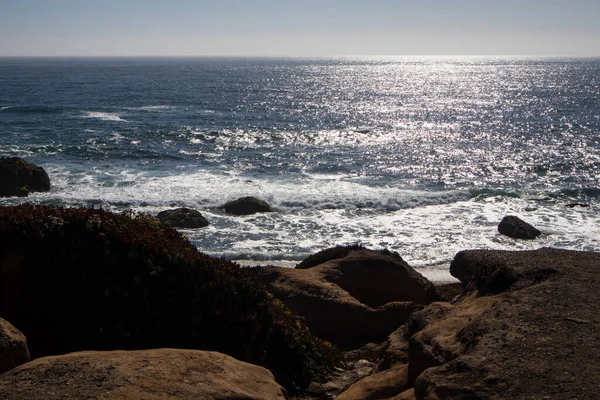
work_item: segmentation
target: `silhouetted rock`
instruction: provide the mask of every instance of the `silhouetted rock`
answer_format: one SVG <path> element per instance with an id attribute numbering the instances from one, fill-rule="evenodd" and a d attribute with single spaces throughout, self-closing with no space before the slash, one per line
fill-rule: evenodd
<path id="1" fill-rule="evenodd" d="M 167 349 L 98 352 L 88 351 L 36 359 L 0 376 L 0 398 L 15 400 L 44 399 L 48 400 L 71 399 L 98 399 L 117 400 L 152 399 L 201 399 L 224 400 L 234 399 L 257 400 L 283 400 L 287 398 L 286 391 L 275 381 L 271 372 L 264 368 L 242 362 L 222 353 L 193 350 Z"/>
<path id="2" fill-rule="evenodd" d="M 25 197 L 31 192 L 42 192 L 50 190 L 50 181 L 48 176 L 44 169 L 17 157 L 0 157 L 0 197 L 10 197 L 12 196 Z"/>
<path id="3" fill-rule="evenodd" d="M 0 374 L 13 368 L 29 361 L 30 357 L 27 345 L 27 341 L 24 335 L 10 323 L 0 317 Z"/>
<path id="4" fill-rule="evenodd" d="M 570 203 L 565 205 L 567 206 L 565 207 L 571 208 L 580 207 L 585 208 L 589 207 L 589 204 L 581 203 Z"/>
<path id="5" fill-rule="evenodd" d="M 345 348 L 356 348 L 370 342 L 382 341 L 392 332 L 405 322 L 411 313 L 432 302 L 440 299 L 433 285 L 404 262 L 401 257 L 394 253 L 361 249 L 353 249 L 340 258 L 335 258 L 307 269 L 296 269 L 272 267 L 257 268 L 256 272 L 261 280 L 275 296 L 295 312 L 304 318 L 311 331 L 317 335 Z M 339 252 L 330 252 L 338 256 Z"/>
<path id="6" fill-rule="evenodd" d="M 209 224 L 208 220 L 198 211 L 187 208 L 176 208 L 178 209 L 166 210 L 157 214 L 157 218 L 163 223 L 174 228 L 179 228 L 194 229 L 208 226 Z"/>
<path id="7" fill-rule="evenodd" d="M 534 239 L 541 235 L 540 231 L 531 225 L 526 222 L 515 216 L 505 216 L 498 226 L 498 231 L 502 234 L 513 238 L 522 239 Z"/>
<path id="8" fill-rule="evenodd" d="M 272 212 L 271 207 L 264 201 L 254 197 L 245 197 L 226 203 L 223 207 L 225 211 L 230 214 L 239 215 L 249 215 L 259 213 Z"/>

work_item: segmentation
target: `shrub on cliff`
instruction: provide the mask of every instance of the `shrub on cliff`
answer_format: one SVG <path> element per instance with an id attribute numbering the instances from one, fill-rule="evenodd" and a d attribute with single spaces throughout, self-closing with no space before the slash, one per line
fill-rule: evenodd
<path id="1" fill-rule="evenodd" d="M 146 215 L 133 213 L 118 215 L 106 211 L 26 205 L 15 207 L 0 207 L 0 315 L 9 320 L 28 337 L 32 357 L 83 350 L 136 349 L 165 347 L 216 350 L 253 363 L 268 366 L 282 385 L 303 386 L 321 377 L 331 365 L 329 346 L 311 336 L 304 326 L 242 269 L 235 264 L 199 253 L 195 247 L 173 229 Z"/>

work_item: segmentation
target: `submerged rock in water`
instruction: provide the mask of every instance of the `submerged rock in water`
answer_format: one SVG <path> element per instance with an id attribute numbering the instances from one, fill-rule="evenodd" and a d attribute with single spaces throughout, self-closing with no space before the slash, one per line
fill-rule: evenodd
<path id="1" fill-rule="evenodd" d="M 31 192 L 42 192 L 50 190 L 50 181 L 48 176 L 44 169 L 17 157 L 2 157 L 0 160 L 0 197 L 13 197 L 11 196 L 26 197 Z"/>
<path id="2" fill-rule="evenodd" d="M 157 218 L 166 225 L 176 228 L 181 228 L 194 229 L 208 226 L 209 224 L 208 220 L 198 211 L 187 208 L 176 208 L 178 209 L 166 210 L 157 214 Z"/>
<path id="3" fill-rule="evenodd" d="M 227 213 L 237 215 L 249 215 L 257 213 L 273 212 L 272 208 L 265 202 L 255 197 L 248 196 L 226 203 L 223 207 Z"/>
<path id="4" fill-rule="evenodd" d="M 123 399 L 207 399 L 222 400 L 231 399 L 268 400 L 287 399 L 287 393 L 274 379 L 272 373 L 265 368 L 243 362 L 221 353 L 207 351 L 172 349 L 156 349 L 133 351 L 88 351 L 50 357 L 39 358 L 4 374 L 0 379 L 0 397 L 4 399 Z"/>
<path id="5" fill-rule="evenodd" d="M 528 239 L 526 240 L 534 239 L 541 235 L 540 231 L 531 225 L 526 222 L 515 216 L 505 216 L 498 226 L 498 231 L 502 234 L 513 238 L 520 239 Z"/>

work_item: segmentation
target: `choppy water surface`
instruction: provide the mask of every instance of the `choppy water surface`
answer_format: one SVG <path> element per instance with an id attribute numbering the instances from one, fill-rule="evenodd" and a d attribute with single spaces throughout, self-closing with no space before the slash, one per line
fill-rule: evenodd
<path id="1" fill-rule="evenodd" d="M 478 247 L 507 249 L 549 246 L 585 250 L 600 250 L 598 203 L 600 191 L 600 59 L 480 58 L 400 58 L 282 59 L 0 59 L 0 154 L 24 157 L 47 168 L 54 186 L 50 193 L 32 195 L 27 202 L 94 206 L 119 211 L 130 208 L 151 213 L 179 205 L 201 209 L 212 224 L 208 229 L 184 232 L 202 251 L 235 259 L 298 260 L 320 249 L 336 244 L 358 243 L 395 250 L 413 265 L 447 269 L 447 263 L 458 250 Z M 495 226 L 505 214 L 517 214 L 544 231 L 544 238 L 534 242 L 518 242 L 498 236 Z M 276 207 L 277 213 L 244 217 L 229 217 L 216 209 L 226 201 L 246 195 L 260 196 Z M 3 199 L 0 204 L 16 204 L 23 199 Z M 564 207 L 570 203 L 583 203 L 591 207 Z"/>

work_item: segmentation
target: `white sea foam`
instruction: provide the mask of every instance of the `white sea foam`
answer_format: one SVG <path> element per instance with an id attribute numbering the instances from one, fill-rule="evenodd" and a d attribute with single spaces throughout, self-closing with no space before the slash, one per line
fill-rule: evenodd
<path id="1" fill-rule="evenodd" d="M 9 109 L 12 107 L 10 106 L 0 106 L 0 111 L 7 110 L 5 109 Z"/>
<path id="2" fill-rule="evenodd" d="M 100 119 L 106 121 L 111 121 L 126 122 L 126 120 L 124 119 L 119 115 L 115 113 L 97 112 L 84 112 L 83 117 L 86 118 L 95 118 Z"/>
<path id="3" fill-rule="evenodd" d="M 155 111 L 168 110 L 176 108 L 176 106 L 166 105 L 148 105 L 150 106 L 145 106 L 139 107 L 140 110 L 149 111 Z"/>
<path id="4" fill-rule="evenodd" d="M 127 171 L 96 171 L 92 173 L 67 173 L 59 169 L 49 168 L 53 186 L 52 192 L 36 194 L 27 201 L 51 201 L 67 204 L 102 207 L 117 211 L 129 208 L 154 214 L 167 208 L 183 206 L 199 209 L 212 223 L 207 229 L 183 231 L 199 248 L 212 254 L 234 259 L 298 261 L 319 250 L 341 244 L 361 244 L 371 248 L 396 251 L 413 266 L 424 269 L 436 280 L 449 280 L 448 264 L 458 251 L 471 248 L 506 249 L 533 249 L 546 246 L 571 249 L 600 251 L 600 219 L 595 206 L 584 208 L 567 208 L 556 202 L 502 196 L 473 198 L 465 191 L 428 192 L 386 187 L 375 188 L 334 178 L 329 180 L 296 179 L 284 180 L 250 180 L 231 173 L 220 173 L 205 171 L 176 175 L 151 176 L 147 173 Z M 218 209 L 225 201 L 247 195 L 261 197 L 273 205 L 277 212 L 241 217 L 231 217 Z M 504 215 L 517 214 L 543 232 L 542 238 L 534 241 L 519 241 L 502 236 L 497 231 L 497 225 Z M 533 203 L 536 211 L 527 211 Z"/>

